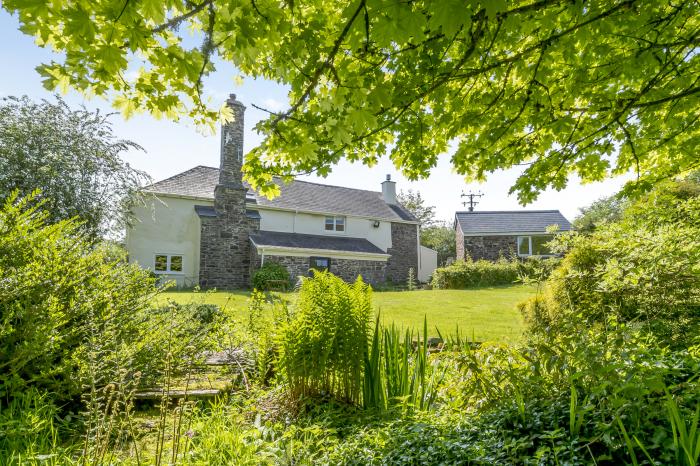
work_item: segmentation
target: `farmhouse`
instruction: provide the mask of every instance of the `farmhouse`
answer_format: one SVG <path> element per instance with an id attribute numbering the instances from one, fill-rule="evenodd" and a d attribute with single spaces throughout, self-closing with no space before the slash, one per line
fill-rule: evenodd
<path id="1" fill-rule="evenodd" d="M 200 285 L 204 287 L 241 288 L 249 286 L 253 273 L 266 262 L 277 262 L 286 267 L 292 277 L 309 275 L 311 269 L 328 270 L 350 282 L 360 274 L 365 281 L 376 284 L 386 282 L 405 283 L 411 268 L 419 279 L 427 279 L 437 263 L 435 251 L 420 246 L 420 225 L 416 218 L 396 200 L 396 185 L 388 175 L 381 185 L 381 191 L 371 191 L 299 181 L 286 184 L 277 180 L 282 194 L 271 200 L 254 192 L 242 179 L 244 106 L 232 94 L 227 101 L 235 116 L 234 121 L 222 127 L 220 168 L 199 166 L 148 186 L 145 190 L 158 198 L 149 205 L 134 209 L 135 223 L 128 229 L 126 242 L 130 260 L 184 286 Z"/>
<path id="2" fill-rule="evenodd" d="M 547 256 L 551 253 L 546 249 L 545 244 L 552 238 L 552 234 L 547 232 L 548 227 L 552 225 L 558 226 L 560 231 L 567 231 L 571 229 L 571 223 L 557 210 L 524 211 L 470 211 L 456 212 L 454 224 L 456 239 L 456 249 L 457 259 L 464 259 L 470 257 L 475 260 L 481 259 L 496 260 L 500 257 L 512 258 L 511 257 Z"/>

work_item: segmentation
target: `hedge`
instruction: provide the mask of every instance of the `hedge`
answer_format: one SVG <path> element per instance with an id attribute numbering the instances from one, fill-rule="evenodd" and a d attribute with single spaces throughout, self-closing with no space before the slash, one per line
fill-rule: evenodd
<path id="1" fill-rule="evenodd" d="M 560 259 L 556 258 L 543 259 L 529 258 L 525 260 L 512 260 L 500 259 L 494 262 L 485 260 L 476 260 L 458 261 L 448 266 L 436 269 L 433 273 L 432 286 L 437 289 L 463 289 L 480 287 L 512 284 L 527 278 L 532 279 L 542 280 L 547 278 Z"/>

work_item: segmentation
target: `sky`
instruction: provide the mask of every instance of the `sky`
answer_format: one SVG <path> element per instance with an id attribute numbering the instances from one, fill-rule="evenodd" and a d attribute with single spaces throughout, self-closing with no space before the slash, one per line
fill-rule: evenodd
<path id="1" fill-rule="evenodd" d="M 484 183 L 466 184 L 463 177 L 454 172 L 450 163 L 450 153 L 444 153 L 428 178 L 412 182 L 406 179 L 387 157 L 371 168 L 347 162 L 340 162 L 326 178 L 311 175 L 298 178 L 328 184 L 379 191 L 381 183 L 389 173 L 397 184 L 397 191 L 413 190 L 420 192 L 427 205 L 434 205 L 438 220 L 452 220 L 455 211 L 464 210 L 462 193 L 479 192 L 484 194 L 475 210 L 517 210 L 558 209 L 571 221 L 578 215 L 579 209 L 602 197 L 616 193 L 625 181 L 624 177 L 583 185 L 573 179 L 563 191 L 548 190 L 542 193 L 536 201 L 524 206 L 520 205 L 515 195 L 507 194 L 519 174 L 519 168 L 492 173 Z M 118 138 L 134 141 L 143 147 L 144 151 L 131 151 L 123 156 L 133 167 L 144 171 L 157 181 L 179 173 L 197 165 L 217 166 L 219 161 L 219 135 L 204 135 L 192 124 L 155 119 L 147 115 L 140 115 L 124 120 L 118 113 L 111 117 L 114 133 Z M 0 96 L 27 95 L 34 100 L 53 99 L 53 93 L 44 89 L 35 66 L 61 57 L 35 45 L 33 38 L 19 32 L 17 19 L 0 8 L 0 61 L 2 68 L 0 75 Z M 265 117 L 264 113 L 253 108 L 251 103 L 273 110 L 283 109 L 287 104 L 287 94 L 284 86 L 270 81 L 245 78 L 242 85 L 236 85 L 234 78 L 238 74 L 233 66 L 219 61 L 215 72 L 205 82 L 205 88 L 215 101 L 222 102 L 233 92 L 246 105 L 244 153 L 254 148 L 263 138 L 252 129 L 256 122 Z M 107 101 L 99 99 L 87 100 L 77 92 L 72 91 L 62 97 L 72 107 L 83 105 L 89 109 L 109 113 L 116 112 Z"/>

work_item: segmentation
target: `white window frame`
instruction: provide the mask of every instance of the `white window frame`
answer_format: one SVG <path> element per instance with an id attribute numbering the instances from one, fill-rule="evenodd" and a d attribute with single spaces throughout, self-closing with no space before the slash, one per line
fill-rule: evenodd
<path id="1" fill-rule="evenodd" d="M 325 232 L 334 232 L 343 234 L 347 232 L 347 216 L 340 216 L 326 215 L 323 222 Z M 333 229 L 326 229 L 327 222 L 329 219 L 333 219 Z M 342 218 L 343 230 L 337 230 L 339 222 L 337 221 Z"/>
<path id="2" fill-rule="evenodd" d="M 518 235 L 516 239 L 516 249 L 518 257 L 540 257 L 544 258 L 549 257 L 554 257 L 556 254 L 542 254 L 540 255 L 532 254 L 533 249 L 532 248 L 532 236 L 551 236 L 546 234 L 535 234 L 531 235 Z M 521 254 L 519 246 L 521 238 L 523 239 L 526 238 L 528 239 L 528 254 Z"/>
<path id="3" fill-rule="evenodd" d="M 154 256 L 153 266 L 153 270 L 155 274 L 180 275 L 184 275 L 185 265 L 185 258 L 184 254 L 180 253 L 155 253 Z M 171 261 L 173 256 L 177 256 L 181 257 L 182 267 L 182 271 L 171 271 Z M 156 258 L 159 256 L 166 256 L 166 270 L 162 271 L 156 270 Z"/>
<path id="4" fill-rule="evenodd" d="M 326 256 L 311 256 L 309 259 L 310 264 L 309 265 L 309 270 L 324 270 L 322 269 L 318 269 L 315 265 L 315 261 L 320 260 L 326 260 L 327 262 L 327 266 L 325 270 L 330 272 L 331 270 L 331 258 Z"/>

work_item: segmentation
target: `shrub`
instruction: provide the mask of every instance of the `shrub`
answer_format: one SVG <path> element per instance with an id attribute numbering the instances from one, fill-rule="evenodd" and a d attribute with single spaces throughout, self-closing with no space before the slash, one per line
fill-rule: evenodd
<path id="1" fill-rule="evenodd" d="M 481 259 L 476 261 L 469 259 L 465 261 L 458 261 L 450 265 L 436 269 L 433 274 L 431 285 L 437 289 L 463 289 L 487 286 L 507 285 L 520 281 L 544 281 L 557 266 L 561 260 L 559 257 L 544 258 L 530 257 L 522 260 L 518 259 L 509 260 L 502 258 L 494 262 Z"/>
<path id="2" fill-rule="evenodd" d="M 259 290 L 267 290 L 267 282 L 272 280 L 283 281 L 289 281 L 290 278 L 287 270 L 283 265 L 273 262 L 267 262 L 254 273 L 252 281 L 253 288 Z"/>
<path id="3" fill-rule="evenodd" d="M 690 446 L 698 421 L 694 414 L 700 402 L 698 374 L 700 367 L 697 351 L 668 351 L 640 333 L 611 321 L 606 331 L 570 327 L 572 331 L 534 339 L 521 348 L 504 345 L 487 345 L 475 350 L 466 347 L 441 354 L 455 369 L 442 395 L 450 399 L 450 408 L 428 413 L 413 412 L 398 419 L 357 424 L 338 436 L 339 440 L 315 461 L 321 464 L 568 464 L 572 465 L 617 464 L 641 464 L 647 453 L 653 460 L 646 464 L 695 464 L 683 459 L 681 426 L 685 426 L 686 445 Z M 625 435 L 632 439 L 633 450 L 627 446 Z"/>
<path id="4" fill-rule="evenodd" d="M 532 331 L 551 328 L 572 318 L 580 318 L 589 325 L 603 324 L 612 316 L 622 322 L 634 323 L 673 344 L 686 341 L 696 335 L 700 322 L 700 195 L 686 183 L 663 186 L 630 206 L 624 213 L 621 222 L 600 225 L 590 236 L 573 233 L 560 236 L 556 241 L 558 249 L 566 254 L 559 267 L 553 271 L 542 295 L 519 306 Z"/>
<path id="5" fill-rule="evenodd" d="M 484 260 L 476 260 L 458 261 L 448 266 L 436 269 L 433 273 L 432 286 L 438 289 L 464 289 L 485 286 L 491 286 L 508 284 L 512 284 L 518 280 L 519 267 L 517 261 L 509 261 L 505 259 L 501 259 L 495 262 Z"/>
<path id="6" fill-rule="evenodd" d="M 546 280 L 561 262 L 561 258 L 559 257 L 540 258 L 534 257 L 529 257 L 525 259 L 517 262 L 518 268 L 518 274 L 521 281 L 528 282 L 542 282 Z"/>
<path id="7" fill-rule="evenodd" d="M 280 331 L 280 363 L 294 396 L 326 394 L 340 400 L 359 404 L 364 374 L 364 364 L 368 346 L 368 336 L 371 314 L 371 289 L 359 276 L 354 284 L 348 284 L 331 273 L 315 271 L 313 278 L 304 279 L 300 288 L 295 313 Z"/>
<path id="8" fill-rule="evenodd" d="M 3 374 L 0 378 L 0 395 L 10 398 L 31 387 L 50 393 L 58 400 L 75 399 L 80 393 L 90 351 L 85 345 L 89 337 L 99 339 L 104 346 L 103 377 L 109 379 L 111 371 L 117 371 L 117 353 L 131 349 L 127 342 L 138 341 L 150 300 L 156 290 L 148 274 L 137 266 L 113 260 L 108 252 L 88 241 L 79 231 L 79 224 L 74 221 L 63 221 L 50 225 L 46 224 L 47 214 L 41 210 L 41 204 L 33 204 L 32 197 L 19 200 L 13 194 L 0 209 L 0 364 Z"/>

